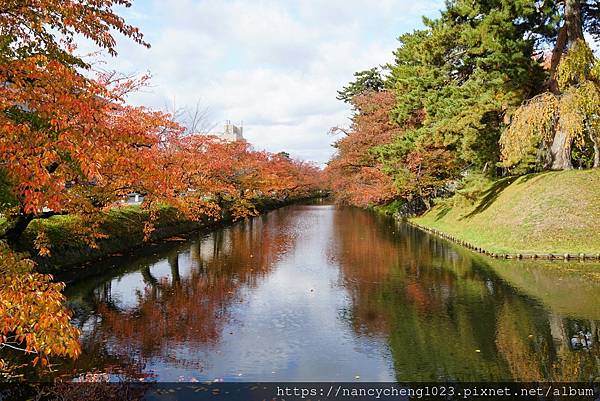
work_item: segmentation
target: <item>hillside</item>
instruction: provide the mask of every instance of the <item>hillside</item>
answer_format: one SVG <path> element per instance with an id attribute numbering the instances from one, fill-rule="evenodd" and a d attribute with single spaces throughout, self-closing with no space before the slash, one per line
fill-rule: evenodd
<path id="1" fill-rule="evenodd" d="M 475 200 L 470 200 L 459 194 L 441 201 L 425 215 L 411 220 L 417 224 L 437 229 L 494 253 L 600 253 L 600 168 L 591 170 L 577 170 L 532 174 L 520 177 L 508 177 L 488 185 Z"/>

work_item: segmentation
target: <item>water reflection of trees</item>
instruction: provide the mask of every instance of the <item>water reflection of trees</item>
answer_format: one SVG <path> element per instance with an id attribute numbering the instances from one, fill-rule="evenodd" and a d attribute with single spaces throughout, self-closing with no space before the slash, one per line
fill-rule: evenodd
<path id="1" fill-rule="evenodd" d="M 96 360 L 87 360 L 86 356 L 109 354 L 119 359 L 128 359 L 130 355 L 139 363 L 156 358 L 167 364 L 202 369 L 202 362 L 181 354 L 182 349 L 211 346 L 219 341 L 224 326 L 228 320 L 231 306 L 244 301 L 245 289 L 255 287 L 262 277 L 268 273 L 279 256 L 293 245 L 294 237 L 288 214 L 276 211 L 266 216 L 261 216 L 240 224 L 214 231 L 203 238 L 172 250 L 167 255 L 143 260 L 134 267 L 142 288 L 138 293 L 134 306 L 122 307 L 112 293 L 114 279 L 108 279 L 85 296 L 79 296 L 90 304 L 87 309 L 95 312 L 80 318 L 83 329 L 84 355 L 82 360 L 88 367 L 99 366 L 111 366 Z M 154 274 L 155 269 L 163 274 Z"/>
<path id="2" fill-rule="evenodd" d="M 333 253 L 342 270 L 342 280 L 352 297 L 351 323 L 357 334 L 387 337 L 393 357 L 398 380 L 559 380 L 584 380 L 599 375 L 598 323 L 589 319 L 574 321 L 555 313 L 548 307 L 499 277 L 491 266 L 486 265 L 484 259 L 475 259 L 466 251 L 407 226 L 360 211 L 348 210 L 336 214 L 337 247 Z M 573 347 L 570 340 L 581 332 L 590 336 L 587 347 Z M 539 274 L 553 275 L 553 270 L 549 270 Z"/>
<path id="3" fill-rule="evenodd" d="M 507 360 L 513 376 L 531 380 L 544 380 L 567 381 L 587 380 L 600 374 L 600 356 L 598 318 L 600 311 L 597 306 L 597 300 L 600 295 L 600 281 L 590 279 L 589 270 L 598 269 L 597 265 L 580 265 L 576 263 L 524 262 L 487 261 L 477 265 L 482 269 L 489 270 L 507 282 L 518 292 L 536 300 L 543 308 L 536 308 L 537 318 L 540 322 L 537 327 L 528 328 L 534 317 L 527 311 L 521 311 L 512 305 L 504 309 L 498 320 L 497 344 L 503 356 Z M 526 360 L 537 361 L 535 368 L 527 366 Z M 581 340 L 580 336 L 585 338 L 581 344 L 576 343 Z"/>

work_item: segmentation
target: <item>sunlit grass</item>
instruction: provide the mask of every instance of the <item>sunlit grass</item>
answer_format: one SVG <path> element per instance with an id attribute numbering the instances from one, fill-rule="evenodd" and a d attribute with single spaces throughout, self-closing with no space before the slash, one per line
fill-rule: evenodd
<path id="1" fill-rule="evenodd" d="M 458 194 L 451 198 L 438 202 L 434 208 L 423 216 L 412 219 L 415 223 L 440 230 L 490 251 L 498 253 L 595 253 L 600 251 L 600 170 L 578 170 L 533 174 L 517 178 L 508 178 L 490 183 L 481 191 L 475 199 L 466 199 L 464 195 Z"/>

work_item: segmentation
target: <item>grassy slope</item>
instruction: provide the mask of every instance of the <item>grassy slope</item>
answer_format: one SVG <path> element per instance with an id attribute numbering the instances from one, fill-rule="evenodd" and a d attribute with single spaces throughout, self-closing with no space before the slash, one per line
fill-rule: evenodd
<path id="1" fill-rule="evenodd" d="M 499 180 L 487 187 L 482 196 L 473 203 L 462 200 L 460 195 L 439 203 L 431 211 L 420 217 L 412 219 L 415 223 L 440 230 L 496 253 L 600 253 L 600 169 L 579 171 L 549 172 Z"/>

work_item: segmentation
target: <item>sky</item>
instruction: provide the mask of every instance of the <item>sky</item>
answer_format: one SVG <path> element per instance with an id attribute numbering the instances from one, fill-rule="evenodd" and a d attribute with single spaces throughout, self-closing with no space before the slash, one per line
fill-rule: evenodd
<path id="1" fill-rule="evenodd" d="M 353 79 L 353 73 L 393 61 L 393 52 L 400 34 L 422 27 L 422 16 L 436 17 L 443 5 L 443 0 L 171 0 L 134 0 L 132 7 L 117 10 L 128 22 L 140 28 L 152 47 L 148 49 L 122 37 L 118 38 L 118 57 L 100 56 L 104 61 L 101 68 L 128 74 L 152 74 L 151 86 L 129 98 L 130 103 L 162 110 L 199 105 L 209 110 L 208 120 L 219 130 L 227 119 L 244 127 L 244 137 L 257 149 L 275 152 L 286 151 L 294 157 L 323 164 L 335 153 L 330 144 L 336 139 L 327 133 L 330 127 L 349 124 L 350 107 L 336 99 L 337 91 Z M 84 44 L 78 51 L 83 54 L 93 49 Z"/>

